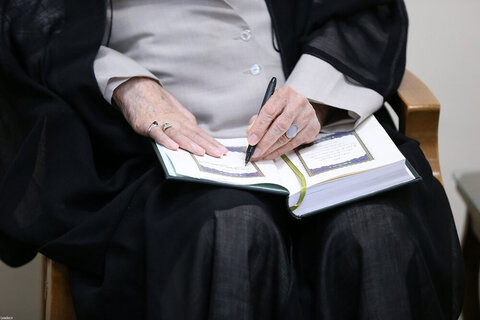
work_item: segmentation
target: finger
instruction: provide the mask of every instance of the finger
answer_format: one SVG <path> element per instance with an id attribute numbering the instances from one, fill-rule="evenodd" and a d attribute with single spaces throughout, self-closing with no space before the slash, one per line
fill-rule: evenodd
<path id="1" fill-rule="evenodd" d="M 278 140 L 281 145 L 286 143 L 284 136 L 285 133 L 294 122 L 300 130 L 306 127 L 310 121 L 314 118 L 314 111 L 307 99 L 303 96 L 295 93 L 290 95 L 290 99 L 283 111 L 275 120 L 269 128 L 263 137 L 259 142 L 257 146 L 256 157 L 262 157 L 262 150 L 265 155 L 265 151 L 269 150 Z"/>
<path id="2" fill-rule="evenodd" d="M 248 133 L 248 143 L 251 145 L 256 145 L 263 137 L 267 130 L 271 125 L 276 118 L 283 110 L 287 102 L 286 97 L 282 96 L 281 89 L 279 89 L 270 97 L 266 103 L 261 109 L 258 115 L 250 129 Z"/>
<path id="3" fill-rule="evenodd" d="M 212 144 L 221 154 L 219 155 L 223 155 L 227 153 L 228 151 L 228 149 L 219 142 L 213 137 L 212 136 L 202 129 L 200 127 L 196 126 L 195 131 L 198 134 L 206 141 L 210 144 Z"/>
<path id="4" fill-rule="evenodd" d="M 204 132 L 198 128 L 198 130 L 192 130 L 185 133 L 190 139 L 205 150 L 207 154 L 218 158 L 225 154 L 227 150 L 224 146 L 219 147 L 213 138 Z M 207 135 L 206 138 L 203 133 Z"/>
<path id="5" fill-rule="evenodd" d="M 156 127 L 152 128 L 149 134 L 150 137 L 156 142 L 171 150 L 176 151 L 179 147 L 179 145 L 169 137 L 162 131 L 160 127 Z"/>
<path id="6" fill-rule="evenodd" d="M 306 136 L 307 140 L 302 143 L 307 143 L 312 141 L 316 137 L 320 130 L 320 124 L 317 118 L 314 117 L 312 113 L 307 111 L 300 116 L 294 119 L 293 124 L 307 123 L 306 124 L 303 129 L 299 127 L 299 131 L 306 130 L 310 135 Z M 268 150 L 263 153 L 265 157 L 273 152 L 278 149 L 282 147 L 291 141 L 291 138 L 286 137 L 286 132 L 280 136 L 271 146 Z M 262 156 L 258 154 L 257 156 Z"/>
<path id="7" fill-rule="evenodd" d="M 268 150 L 278 141 L 285 143 L 285 133 L 289 128 L 292 124 L 295 118 L 293 113 L 285 110 L 273 123 L 262 138 L 257 145 L 256 152 L 256 157 L 260 156 Z M 299 130 L 303 129 L 302 128 L 302 124 L 298 123 Z"/>
<path id="8" fill-rule="evenodd" d="M 253 158 L 257 157 L 261 157 L 264 158 L 271 154 L 278 149 L 291 142 L 293 138 L 288 138 L 284 133 L 283 135 L 279 137 L 277 141 L 267 150 L 261 154 L 254 155 Z"/>
<path id="9" fill-rule="evenodd" d="M 203 148 L 193 141 L 188 137 L 183 134 L 181 129 L 174 127 L 172 127 L 167 129 L 164 133 L 164 134 L 168 135 L 168 137 L 174 141 L 183 149 L 197 155 L 202 156 L 205 154 L 205 149 Z"/>
<path id="10" fill-rule="evenodd" d="M 270 160 L 276 158 L 281 155 L 295 148 L 300 145 L 314 141 L 320 129 L 320 125 L 317 119 L 312 119 L 306 127 L 297 134 L 294 138 L 290 139 L 283 135 L 284 138 L 279 139 L 279 142 L 273 145 L 271 149 L 264 153 L 261 157 L 263 159 Z M 285 144 L 285 140 L 287 141 Z"/>
<path id="11" fill-rule="evenodd" d="M 274 123 L 264 137 L 258 144 L 261 150 L 267 150 L 262 154 L 265 156 L 287 144 L 291 140 L 286 137 L 285 132 L 294 124 L 298 126 L 299 131 L 305 130 L 308 135 L 306 137 L 307 141 L 303 141 L 303 143 L 313 141 L 320 131 L 320 123 L 315 115 L 315 111 L 309 102 L 301 96 L 297 96 L 297 104 L 301 107 L 294 107 L 292 113 L 298 114 L 288 127 L 279 137 L 278 134 L 286 128 L 286 124 L 282 129 Z M 268 145 L 271 141 L 277 139 L 277 140 L 267 148 L 262 148 L 263 144 Z M 262 157 L 262 155 L 257 152 L 256 157 Z M 274 122 L 280 121 L 283 114 Z M 286 111 L 291 108 L 287 105 Z M 286 116 L 289 117 L 288 112 L 285 112 Z"/>
<path id="12" fill-rule="evenodd" d="M 305 143 L 305 139 L 303 131 L 297 134 L 297 136 L 291 139 L 287 139 L 290 140 L 285 144 L 279 148 L 272 151 L 273 152 L 265 153 L 261 158 L 261 159 L 266 160 L 271 160 L 276 158 L 288 152 Z"/>

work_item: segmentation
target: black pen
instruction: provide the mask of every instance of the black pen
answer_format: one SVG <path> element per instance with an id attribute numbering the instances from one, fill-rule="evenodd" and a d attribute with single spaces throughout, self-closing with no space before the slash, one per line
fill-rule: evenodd
<path id="1" fill-rule="evenodd" d="M 275 90 L 276 84 L 276 78 L 274 77 L 273 76 L 269 83 L 259 111 L 259 112 L 273 94 Z M 245 166 L 247 165 L 251 158 L 255 150 L 256 146 L 257 145 L 248 145 L 248 147 L 246 151 Z"/>

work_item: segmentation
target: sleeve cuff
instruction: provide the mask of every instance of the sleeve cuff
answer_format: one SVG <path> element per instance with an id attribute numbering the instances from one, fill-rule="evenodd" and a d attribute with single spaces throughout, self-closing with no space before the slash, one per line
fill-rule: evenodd
<path id="1" fill-rule="evenodd" d="M 322 127 L 322 132 L 347 131 L 353 129 L 370 115 L 376 111 L 383 105 L 384 99 L 380 94 L 373 90 L 351 81 L 342 73 L 326 62 L 318 58 L 308 54 L 303 54 L 297 63 L 294 69 L 288 78 L 286 84 L 309 99 L 312 102 L 324 104 L 337 108 L 345 110 L 345 117 L 331 121 Z"/>
<path id="2" fill-rule="evenodd" d="M 115 89 L 124 82 L 133 77 L 147 77 L 160 82 L 152 73 L 132 59 L 112 49 L 105 46 L 101 46 L 94 61 L 94 72 L 100 91 L 107 102 L 111 103 L 112 96 Z"/>

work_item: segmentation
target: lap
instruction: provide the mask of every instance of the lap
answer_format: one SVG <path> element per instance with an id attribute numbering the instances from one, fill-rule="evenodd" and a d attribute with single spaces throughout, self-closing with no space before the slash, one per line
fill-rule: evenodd
<path id="1" fill-rule="evenodd" d="M 246 228 L 254 233 L 281 234 L 278 241 L 284 241 L 287 255 L 297 255 L 296 265 L 303 259 L 305 265 L 317 266 L 334 260 L 327 253 L 328 243 L 335 245 L 331 247 L 341 253 L 341 245 L 354 249 L 360 242 L 371 248 L 378 248 L 385 244 L 385 239 L 389 234 L 394 246 L 399 243 L 415 243 L 422 252 L 434 247 L 437 241 L 446 249 L 445 235 L 452 234 L 452 224 L 448 214 L 435 212 L 436 206 L 429 203 L 430 208 L 422 203 L 418 209 L 412 201 L 412 194 L 417 194 L 421 186 L 408 186 L 312 216 L 299 221 L 291 217 L 287 211 L 284 198 L 277 196 L 234 189 L 179 182 L 160 181 L 156 178 L 150 178 L 132 197 L 129 203 L 131 208 L 118 223 L 113 232 L 106 252 L 104 273 L 97 279 L 104 279 L 98 283 L 86 281 L 89 274 L 76 270 L 72 285 L 75 301 L 85 305 L 81 308 L 91 317 L 89 304 L 94 301 L 99 310 L 112 310 L 118 301 L 129 300 L 133 310 L 127 315 L 138 316 L 134 312 L 146 304 L 152 306 L 165 304 L 163 288 L 171 288 L 172 275 L 178 270 L 180 261 L 185 254 L 192 253 L 202 232 L 214 237 L 220 228 L 228 233 L 245 233 Z M 455 253 L 455 244 L 450 244 L 450 251 L 444 249 L 439 255 L 435 248 L 426 260 L 428 268 L 432 269 L 439 286 L 446 282 L 442 279 L 451 278 L 456 266 L 439 266 L 446 259 L 452 259 Z M 315 268 L 305 271 L 297 267 L 297 273 L 305 275 L 315 274 Z M 230 243 L 239 244 L 242 238 L 232 237 Z M 136 295 L 129 288 L 136 287 L 143 295 Z M 189 271 L 191 256 L 183 266 Z M 263 241 L 261 245 L 272 246 L 273 241 Z M 154 170 L 151 176 L 160 176 L 159 170 Z M 431 218 L 437 214 L 442 222 Z M 105 294 L 113 291 L 117 292 L 111 297 Z M 195 279 L 203 277 L 197 273 Z M 257 229 L 249 227 L 259 225 Z"/>

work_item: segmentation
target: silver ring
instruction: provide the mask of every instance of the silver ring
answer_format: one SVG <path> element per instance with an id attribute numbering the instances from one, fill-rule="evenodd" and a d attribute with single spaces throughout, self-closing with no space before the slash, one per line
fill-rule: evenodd
<path id="1" fill-rule="evenodd" d="M 292 124 L 289 128 L 285 133 L 285 135 L 288 139 L 292 139 L 293 138 L 297 135 L 299 127 L 295 124 Z"/>
<path id="2" fill-rule="evenodd" d="M 165 132 L 168 128 L 172 127 L 172 124 L 168 123 L 164 123 L 162 126 L 162 131 Z"/>
<path id="3" fill-rule="evenodd" d="M 151 137 L 150 134 L 151 131 L 154 127 L 158 126 L 158 122 L 157 121 L 153 121 L 150 125 L 147 130 L 147 134 L 150 138 Z"/>

